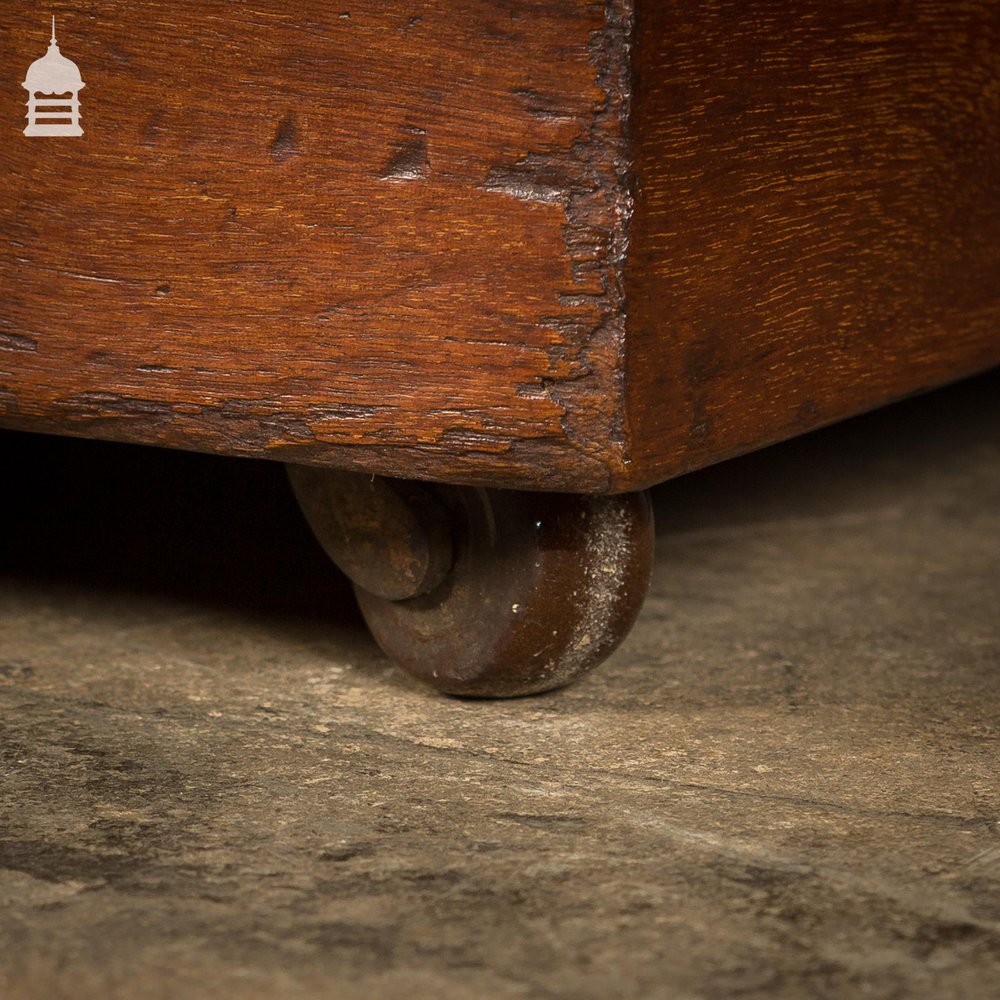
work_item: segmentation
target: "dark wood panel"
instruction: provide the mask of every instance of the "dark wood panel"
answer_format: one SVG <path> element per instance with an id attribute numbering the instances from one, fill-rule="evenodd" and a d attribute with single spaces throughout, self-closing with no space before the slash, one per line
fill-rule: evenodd
<path id="1" fill-rule="evenodd" d="M 1000 68 L 1000 5 L 984 0 L 694 2 L 640 4 L 634 35 L 628 1 L 357 3 L 344 12 L 318 0 L 234 4 L 111 1 L 57 6 L 64 51 L 84 69 L 82 140 L 25 139 L 15 127 L 0 147 L 0 424 L 345 467 L 413 478 L 592 492 L 636 488 L 1000 362 Z M 3 2 L 2 64 L 24 68 L 45 49 L 47 27 L 27 2 Z M 17 72 L 0 81 L 5 107 L 24 106 Z"/>
<path id="2" fill-rule="evenodd" d="M 632 481 L 639 486 L 727 457 L 1000 362 L 1000 5 L 993 0 L 841 0 L 768 0 L 750 4 L 736 0 L 646 1 L 638 12 L 633 123 L 637 180 L 628 274 L 629 342 L 627 373 Z"/>
<path id="3" fill-rule="evenodd" d="M 7 426 L 338 465 L 413 477 L 600 491 L 612 486 L 622 442 L 614 432 L 623 332 L 619 275 L 623 241 L 621 168 L 627 18 L 624 3 L 365 0 L 340 7 L 321 0 L 173 3 L 156 0 L 55 3 L 62 51 L 83 70 L 83 139 L 24 138 L 10 111 L 24 107 L 23 71 L 48 45 L 48 8 L 16 0 L 2 3 L 0 100 L 8 111 L 0 148 L 0 420 Z"/>

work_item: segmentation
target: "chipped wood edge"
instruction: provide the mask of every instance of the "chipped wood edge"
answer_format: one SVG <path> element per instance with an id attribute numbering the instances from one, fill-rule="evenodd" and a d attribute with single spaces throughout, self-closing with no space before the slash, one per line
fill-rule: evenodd
<path id="1" fill-rule="evenodd" d="M 625 396 L 626 317 L 624 280 L 631 214 L 629 120 L 631 105 L 631 56 L 634 28 L 634 0 L 605 0 L 603 25 L 589 35 L 589 57 L 599 98 L 583 131 L 568 148 L 531 151 L 512 167 L 491 171 L 482 186 L 519 198 L 562 205 L 562 237 L 575 286 L 559 300 L 567 309 L 542 321 L 563 334 L 551 347 L 555 367 L 572 367 L 573 374 L 518 387 L 515 391 L 542 396 L 560 410 L 561 437 L 506 436 L 480 451 L 443 434 L 435 441 L 349 444 L 302 440 L 284 443 L 275 438 L 281 414 L 244 398 L 205 405 L 188 418 L 178 435 L 186 449 L 462 484 L 607 494 L 629 488 Z M 14 429 L 161 445 L 168 443 L 162 430 L 177 415 L 169 402 L 92 392 L 76 398 L 72 412 L 42 413 L 20 402 L 16 392 L 0 391 L 0 424 Z M 421 177 L 426 169 L 420 136 L 399 146 L 385 169 L 390 177 Z M 284 159 L 295 140 L 293 120 L 281 122 L 269 151 L 276 160 Z M 37 345 L 9 334 L 7 350 L 30 351 Z M 601 291 L 593 293 L 596 275 Z"/>

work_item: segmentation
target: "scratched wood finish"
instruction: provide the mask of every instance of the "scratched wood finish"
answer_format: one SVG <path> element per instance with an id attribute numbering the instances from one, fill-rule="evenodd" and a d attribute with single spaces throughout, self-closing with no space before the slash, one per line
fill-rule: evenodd
<path id="1" fill-rule="evenodd" d="M 610 391 L 620 368 L 623 328 L 615 271 L 625 64 L 626 19 L 615 3 L 543 0 L 438 2 L 291 0 L 114 1 L 54 3 L 62 52 L 83 71 L 82 140 L 62 141 L 23 138 L 23 72 L 46 50 L 50 21 L 33 0 L 0 5 L 3 124 L 0 205 L 0 391 L 5 425 L 371 470 L 411 477 L 606 490 L 612 484 L 606 452 L 618 400 Z"/>
<path id="2" fill-rule="evenodd" d="M 55 3 L 62 51 L 84 71 L 82 140 L 23 138 L 23 70 L 46 49 L 49 25 L 34 3 L 1 0 L 0 97 L 7 112 L 0 154 L 0 424 L 454 482 L 591 492 L 630 490 L 1000 362 L 1000 30 L 993 0 L 643 2 L 567 0 L 329 4 L 325 0 Z"/>
<path id="3" fill-rule="evenodd" d="M 638 179 L 627 281 L 629 312 L 626 407 L 634 482 L 641 486 L 789 436 L 1000 362 L 1000 5 L 993 0 L 767 0 L 751 4 L 735 0 L 649 2 L 640 6 L 635 54 L 634 159 Z"/>

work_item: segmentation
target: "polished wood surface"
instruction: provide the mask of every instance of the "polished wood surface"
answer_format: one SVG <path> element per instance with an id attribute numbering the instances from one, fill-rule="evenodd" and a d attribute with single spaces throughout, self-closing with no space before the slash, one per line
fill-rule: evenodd
<path id="1" fill-rule="evenodd" d="M 634 160 L 638 181 L 628 269 L 627 405 L 630 453 L 638 484 L 650 483 L 800 432 L 1000 362 L 1000 5 L 992 0 L 775 0 L 750 5 L 736 0 L 649 2 L 639 8 L 633 105 Z"/>
<path id="2" fill-rule="evenodd" d="M 82 139 L 25 138 L 12 110 L 0 149 L 0 424 L 460 483 L 597 493 L 636 488 L 1000 362 L 1000 6 L 991 0 L 677 1 L 519 0 L 515 3 L 366 1 L 340 8 L 315 0 L 236 5 L 218 0 L 55 3 L 62 52 L 82 68 Z M 50 24 L 33 3 L 3 0 L 0 101 L 23 115 L 22 73 L 46 48 Z"/>
<path id="3" fill-rule="evenodd" d="M 54 4 L 61 48 L 83 71 L 81 140 L 24 138 L 16 117 L 27 101 L 20 83 L 30 62 L 45 53 L 51 24 L 33 0 L 3 0 L 0 45 L 5 132 L 0 145 L 0 401 L 3 425 L 364 469 L 408 476 L 607 490 L 612 480 L 606 438 L 619 402 L 612 392 L 624 334 L 613 257 L 617 238 L 626 23 L 600 0 L 489 2 L 369 0 L 338 6 L 323 0 L 197 1 L 111 0 Z"/>

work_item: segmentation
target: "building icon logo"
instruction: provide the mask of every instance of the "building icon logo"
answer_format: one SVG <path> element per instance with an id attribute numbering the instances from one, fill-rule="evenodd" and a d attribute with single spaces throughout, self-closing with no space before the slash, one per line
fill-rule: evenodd
<path id="1" fill-rule="evenodd" d="M 81 136 L 79 92 L 85 86 L 77 65 L 62 55 L 56 42 L 55 21 L 53 16 L 51 41 L 46 55 L 33 63 L 28 70 L 23 86 L 29 92 L 27 124 L 23 134 L 30 136 Z"/>

